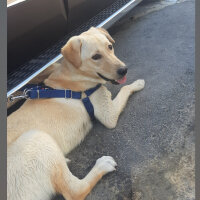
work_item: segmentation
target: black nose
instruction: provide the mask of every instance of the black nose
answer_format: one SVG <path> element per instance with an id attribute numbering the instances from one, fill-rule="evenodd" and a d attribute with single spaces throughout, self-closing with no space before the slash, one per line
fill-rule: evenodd
<path id="1" fill-rule="evenodd" d="M 124 76 L 127 72 L 128 68 L 126 67 L 122 67 L 124 68 L 119 68 L 117 71 L 118 74 L 122 76 Z"/>

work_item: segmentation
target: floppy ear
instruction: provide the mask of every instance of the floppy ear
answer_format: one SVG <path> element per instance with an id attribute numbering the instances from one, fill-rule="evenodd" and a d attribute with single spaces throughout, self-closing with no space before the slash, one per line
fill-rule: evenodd
<path id="1" fill-rule="evenodd" d="M 76 67 L 80 67 L 82 63 L 81 58 L 81 48 L 82 44 L 81 39 L 79 36 L 73 36 L 66 44 L 61 50 L 61 52 L 64 58 Z"/>
<path id="2" fill-rule="evenodd" d="M 114 39 L 113 39 L 109 33 L 107 32 L 108 31 L 103 28 L 96 28 L 103 34 L 104 34 L 111 43 L 115 43 Z"/>

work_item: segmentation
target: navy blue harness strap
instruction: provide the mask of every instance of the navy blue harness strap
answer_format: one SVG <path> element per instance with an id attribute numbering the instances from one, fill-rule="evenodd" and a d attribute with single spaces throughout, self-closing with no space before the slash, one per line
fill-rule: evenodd
<path id="1" fill-rule="evenodd" d="M 98 84 L 96 87 L 88 89 L 89 90 L 84 91 L 84 93 L 88 96 L 89 96 L 93 93 L 102 86 L 100 85 L 102 84 Z"/>
<path id="2" fill-rule="evenodd" d="M 69 90 L 59 90 L 45 89 L 41 90 L 43 89 L 35 89 L 37 90 L 32 90 L 28 91 L 28 95 L 30 99 L 48 98 L 66 98 L 81 99 L 82 94 L 81 92 L 77 92 Z"/>
<path id="3" fill-rule="evenodd" d="M 68 98 L 77 99 L 81 99 L 92 121 L 93 120 L 95 119 L 94 114 L 94 108 L 89 98 L 90 95 L 92 94 L 101 87 L 101 84 L 99 84 L 93 88 L 91 88 L 83 92 L 85 93 L 87 97 L 86 97 L 82 99 L 82 93 L 82 92 L 79 92 L 70 90 L 54 89 L 46 86 L 36 85 L 32 85 L 32 84 L 26 86 L 26 91 L 27 98 L 32 99 L 51 98 Z"/>
<path id="4" fill-rule="evenodd" d="M 89 98 L 89 96 L 101 87 L 101 84 L 98 84 L 96 87 L 86 90 L 85 93 L 87 96 L 86 98 L 82 99 L 82 101 L 92 121 L 93 120 L 95 119 L 94 112 L 94 108 Z"/>
<path id="5" fill-rule="evenodd" d="M 94 108 L 89 98 L 90 97 L 85 97 L 87 98 L 82 99 L 82 101 L 92 121 L 93 120 L 95 119 L 94 114 Z"/>

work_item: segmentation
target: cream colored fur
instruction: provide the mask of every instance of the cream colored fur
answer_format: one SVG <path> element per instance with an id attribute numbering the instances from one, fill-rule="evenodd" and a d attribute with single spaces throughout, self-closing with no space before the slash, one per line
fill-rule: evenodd
<path id="1" fill-rule="evenodd" d="M 83 179 L 79 179 L 72 174 L 67 167 L 66 160 L 64 156 L 77 146 L 81 142 L 92 127 L 92 123 L 88 114 L 81 101 L 72 99 L 60 99 L 54 98 L 50 99 L 27 100 L 18 110 L 9 116 L 7 122 L 8 166 L 7 178 L 8 184 L 8 200 L 49 200 L 53 194 L 58 193 L 62 194 L 67 200 L 82 200 L 87 196 L 95 185 L 105 174 L 114 170 L 117 164 L 111 156 L 104 156 L 98 159 L 90 172 Z M 72 37 L 62 49 L 64 58 L 63 63 L 54 65 L 48 70 L 42 74 L 41 78 L 45 78 L 45 84 L 54 88 L 60 88 L 71 89 L 77 91 L 83 91 L 94 86 L 98 83 L 106 84 L 106 81 L 99 77 L 97 72 L 102 74 L 110 79 L 116 80 L 120 78 L 116 72 L 121 67 L 125 67 L 125 64 L 118 59 L 114 54 L 114 50 L 107 49 L 114 41 L 105 29 L 92 28 L 78 36 Z M 123 87 L 113 101 L 111 98 L 111 94 L 105 86 L 101 86 L 90 98 L 94 107 L 95 117 L 108 128 L 115 128 L 120 114 L 123 110 L 129 97 L 132 93 L 143 89 L 144 85 L 144 80 L 137 80 L 131 84 Z M 96 53 L 101 54 L 102 58 L 99 60 L 90 59 Z"/>

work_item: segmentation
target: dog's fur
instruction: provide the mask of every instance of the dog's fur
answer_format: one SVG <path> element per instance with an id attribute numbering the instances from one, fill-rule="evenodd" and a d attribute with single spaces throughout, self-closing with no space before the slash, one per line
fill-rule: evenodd
<path id="1" fill-rule="evenodd" d="M 115 170 L 116 163 L 112 157 L 104 156 L 96 161 L 95 165 L 89 173 L 81 180 L 71 174 L 67 166 L 65 156 L 68 153 L 81 142 L 92 127 L 92 123 L 88 114 L 83 104 L 80 100 L 51 98 L 53 99 L 46 99 L 28 100 L 15 112 L 8 117 L 7 126 L 7 137 L 8 151 L 7 168 L 8 172 L 7 176 L 8 186 L 7 194 L 8 200 L 46 200 L 50 199 L 52 194 L 59 193 L 63 195 L 67 200 L 82 200 L 87 196 L 98 181 L 107 173 Z M 47 70 L 42 74 L 42 78 L 46 77 L 44 82 L 46 85 L 56 89 L 70 89 L 76 91 L 83 91 L 95 86 L 98 82 L 104 84 L 107 82 L 96 73 L 99 73 L 111 80 L 116 80 L 120 79 L 117 70 L 126 66 L 114 54 L 114 50 L 109 49 L 108 45 L 115 42 L 105 29 L 97 28 L 92 28 L 78 36 L 73 36 L 61 50 L 64 58 L 62 63 L 54 65 Z M 95 117 L 108 128 L 115 128 L 120 114 L 125 106 L 130 95 L 134 92 L 141 90 L 144 86 L 144 80 L 138 80 L 122 88 L 114 100 L 111 99 L 111 93 L 102 85 L 90 98 L 94 108 Z M 98 60 L 94 60 L 91 58 L 95 53 L 101 54 L 102 58 Z"/>

